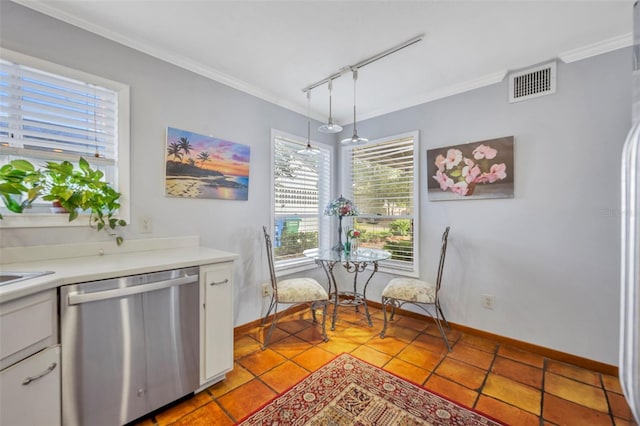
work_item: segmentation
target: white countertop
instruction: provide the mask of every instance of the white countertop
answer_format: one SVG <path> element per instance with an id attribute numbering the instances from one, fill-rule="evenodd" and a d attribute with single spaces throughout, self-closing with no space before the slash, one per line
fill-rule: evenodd
<path id="1" fill-rule="evenodd" d="M 171 239 L 164 239 L 158 244 L 154 244 L 154 240 L 146 240 L 141 244 L 130 244 L 129 248 L 119 249 L 87 247 L 86 245 L 52 246 L 49 251 L 51 256 L 65 256 L 57 259 L 41 258 L 0 264 L 0 271 L 5 272 L 23 272 L 52 271 L 54 273 L 0 286 L 0 303 L 63 285 L 158 271 L 237 260 L 238 254 L 205 247 L 198 246 L 198 239 L 179 239 L 172 245 Z M 7 253 L 12 249 L 4 249 L 3 259 L 15 260 L 14 253 Z M 72 255 L 78 251 L 78 246 L 86 253 L 97 253 L 83 256 Z M 34 248 L 31 252 L 38 252 Z"/>

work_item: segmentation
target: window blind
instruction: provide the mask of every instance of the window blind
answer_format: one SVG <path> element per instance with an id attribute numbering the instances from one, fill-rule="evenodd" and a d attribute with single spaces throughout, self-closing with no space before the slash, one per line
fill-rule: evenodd
<path id="1" fill-rule="evenodd" d="M 318 148 L 320 152 L 315 155 L 306 155 L 298 152 L 306 147 L 306 142 L 278 135 L 274 139 L 274 175 L 273 179 L 274 209 L 274 257 L 281 265 L 305 258 L 303 251 L 329 245 L 329 234 L 325 232 L 329 220 L 321 215 L 325 205 L 329 202 L 330 176 L 330 150 L 323 147 Z"/>
<path id="2" fill-rule="evenodd" d="M 24 150 L 23 156 L 30 158 L 48 158 L 47 153 L 63 154 L 76 159 L 81 155 L 91 162 L 115 164 L 117 155 L 117 92 L 106 88 L 65 77 L 4 60 L 0 60 L 0 144 L 3 148 L 10 147 L 19 150 Z M 59 158 L 59 154 L 50 158 Z"/>
<path id="3" fill-rule="evenodd" d="M 364 145 L 351 147 L 347 156 L 350 186 L 350 196 L 358 208 L 360 214 L 354 218 L 354 228 L 360 231 L 360 247 L 369 247 L 387 250 L 392 253 L 391 261 L 386 262 L 387 267 L 414 271 L 417 267 L 416 260 L 417 251 L 414 239 L 416 200 L 416 150 L 414 136 L 409 136 L 372 142 Z"/>

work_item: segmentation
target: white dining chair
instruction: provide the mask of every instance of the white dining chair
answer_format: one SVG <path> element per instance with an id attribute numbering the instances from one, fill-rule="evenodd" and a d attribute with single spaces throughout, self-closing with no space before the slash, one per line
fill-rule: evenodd
<path id="1" fill-rule="evenodd" d="M 317 322 L 316 315 L 316 309 L 321 307 L 323 312 L 322 323 L 322 334 L 324 342 L 328 341 L 325 325 L 329 296 L 326 290 L 317 280 L 307 277 L 286 279 L 278 281 L 276 277 L 273 256 L 273 250 L 271 238 L 266 227 L 267 226 L 263 226 L 264 235 L 269 267 L 271 286 L 271 298 L 269 307 L 267 312 L 261 323 L 264 326 L 273 310 L 273 319 L 263 343 L 262 350 L 266 349 L 272 334 L 277 324 L 278 318 L 278 303 L 294 305 L 308 303 L 311 308 L 314 323 Z"/>
<path id="2" fill-rule="evenodd" d="M 384 325 L 379 337 L 384 338 L 387 328 L 387 313 L 388 307 L 391 307 L 391 316 L 390 320 L 393 321 L 396 308 L 400 308 L 407 303 L 412 304 L 420 308 L 430 316 L 434 321 L 442 337 L 449 352 L 451 348 L 443 328 L 442 321 L 448 329 L 451 329 L 445 317 L 440 304 L 439 295 L 441 285 L 449 231 L 450 227 L 447 226 L 442 236 L 440 256 L 436 280 L 435 284 L 425 281 L 413 278 L 405 278 L 401 277 L 391 279 L 382 292 L 382 305 L 384 316 Z M 429 308 L 433 308 L 435 315 L 430 312 Z"/>

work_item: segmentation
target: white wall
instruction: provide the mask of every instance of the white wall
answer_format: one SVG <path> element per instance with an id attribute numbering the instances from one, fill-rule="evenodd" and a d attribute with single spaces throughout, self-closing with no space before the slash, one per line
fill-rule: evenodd
<path id="1" fill-rule="evenodd" d="M 618 176 L 621 147 L 630 122 L 631 101 L 630 88 L 631 52 L 625 49 L 568 65 L 559 63 L 557 94 L 517 104 L 507 104 L 507 82 L 358 123 L 359 133 L 371 139 L 419 129 L 421 158 L 421 277 L 434 278 L 440 236 L 446 224 L 452 226 L 445 275 L 444 307 L 450 321 L 617 366 L 619 274 Z M 260 228 L 269 221 L 270 128 L 301 135 L 306 133 L 306 120 L 301 116 L 10 2 L 0 2 L 0 46 L 116 80 L 131 85 L 132 223 L 125 235 L 127 239 L 199 234 L 204 245 L 240 253 L 236 275 L 236 326 L 255 319 L 262 315 L 259 283 L 267 277 Z M 167 125 L 251 145 L 249 201 L 171 199 L 164 196 L 163 177 L 165 133 Z M 515 199 L 429 202 L 426 196 L 426 149 L 511 135 L 515 136 Z M 1 247 L 85 241 L 101 238 L 93 231 L 77 228 L 1 230 Z M 379 273 L 370 286 L 368 297 L 377 301 L 388 276 Z M 154 234 L 138 234 L 138 221 L 141 216 L 152 216 Z M 480 294 L 493 294 L 496 298 L 495 311 L 480 308 Z M 315 137 L 328 143 L 337 139 L 318 133 Z"/>

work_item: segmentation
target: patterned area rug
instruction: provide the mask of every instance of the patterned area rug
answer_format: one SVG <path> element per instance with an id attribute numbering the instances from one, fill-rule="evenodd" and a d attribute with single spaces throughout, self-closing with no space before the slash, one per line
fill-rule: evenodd
<path id="1" fill-rule="evenodd" d="M 348 354 L 342 354 L 239 423 L 244 426 L 255 425 L 298 425 L 347 426 L 391 425 L 396 426 L 431 425 L 501 425 L 486 417 L 438 396 L 417 385 L 409 382 Z"/>

